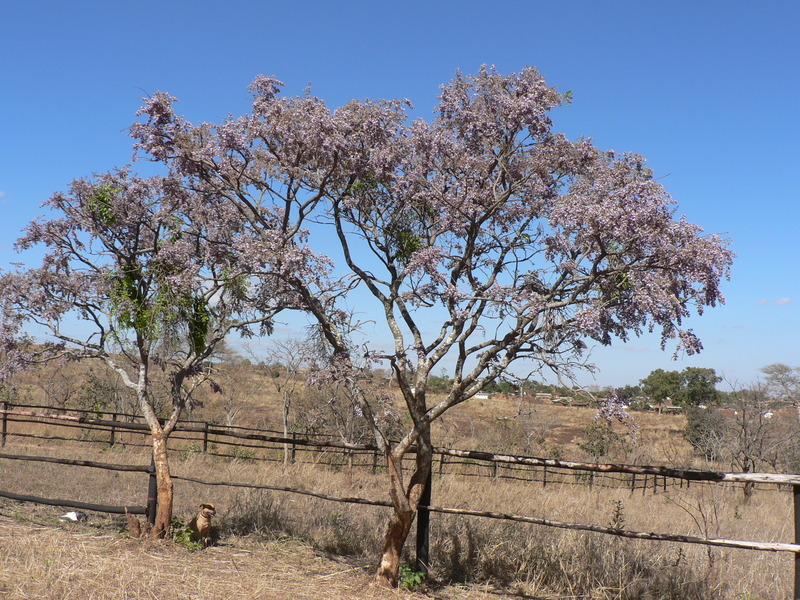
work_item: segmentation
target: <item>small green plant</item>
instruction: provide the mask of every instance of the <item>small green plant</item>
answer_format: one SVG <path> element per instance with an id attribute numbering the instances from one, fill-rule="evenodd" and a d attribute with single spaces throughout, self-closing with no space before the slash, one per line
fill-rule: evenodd
<path id="1" fill-rule="evenodd" d="M 253 459 L 256 455 L 256 451 L 247 449 L 237 446 L 235 446 L 232 451 L 232 458 L 237 459 L 244 460 L 248 460 Z"/>
<path id="2" fill-rule="evenodd" d="M 177 518 L 173 518 L 171 524 L 171 531 L 173 540 L 187 549 L 188 551 L 193 552 L 202 549 L 202 542 L 191 540 L 192 531 L 185 522 Z"/>
<path id="3" fill-rule="evenodd" d="M 185 449 L 181 452 L 179 456 L 180 460 L 186 460 L 198 454 L 202 454 L 202 449 L 199 444 L 192 443 Z"/>
<path id="4" fill-rule="evenodd" d="M 583 436 L 583 441 L 578 442 L 578 447 L 585 452 L 591 455 L 595 462 L 617 450 L 624 452 L 628 451 L 624 438 L 618 433 L 613 428 L 610 424 L 603 421 L 593 421 L 591 424 L 581 429 Z"/>
<path id="5" fill-rule="evenodd" d="M 427 574 L 424 572 L 415 570 L 414 568 L 408 565 L 401 565 L 399 571 L 399 576 L 400 588 L 408 590 L 414 590 L 423 584 L 427 578 Z"/>
<path id="6" fill-rule="evenodd" d="M 623 530 L 625 523 L 624 509 L 622 500 L 616 500 L 612 502 L 613 506 L 609 527 L 614 530 Z"/>

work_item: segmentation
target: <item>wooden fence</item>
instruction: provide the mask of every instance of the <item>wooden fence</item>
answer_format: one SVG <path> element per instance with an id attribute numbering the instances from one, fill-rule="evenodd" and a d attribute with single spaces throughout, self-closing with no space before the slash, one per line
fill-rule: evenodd
<path id="1" fill-rule="evenodd" d="M 419 511 L 417 541 L 418 569 L 427 570 L 428 513 L 454 514 L 535 524 L 544 526 L 600 533 L 634 539 L 664 541 L 774 552 L 792 552 L 795 556 L 795 599 L 800 600 L 800 475 L 765 473 L 730 473 L 666 467 L 590 463 L 446 448 L 434 448 L 438 461 L 432 470 L 443 476 L 501 477 L 550 485 L 554 483 L 625 486 L 643 493 L 665 491 L 671 486 L 708 482 L 767 486 L 771 489 L 790 488 L 793 494 L 795 543 L 784 543 L 705 538 L 678 534 L 643 532 L 590 524 L 572 523 L 530 516 L 430 505 L 430 499 L 425 499 Z M 304 456 L 314 454 L 313 462 L 341 467 L 379 469 L 377 450 L 373 445 L 349 443 L 328 436 L 286 437 L 279 432 L 237 427 L 220 427 L 204 422 L 186 421 L 179 424 L 172 438 L 174 451 L 207 453 L 212 455 L 255 460 L 279 460 L 302 461 Z M 149 427 L 135 416 L 85 411 L 56 412 L 46 407 L 4 403 L 0 415 L 0 444 L 4 447 L 8 437 L 59 439 L 95 443 L 147 446 L 143 437 L 149 435 Z M 87 461 L 0 453 L 0 459 L 47 462 L 101 469 L 149 473 L 148 506 L 108 506 L 26 496 L 0 490 L 0 496 L 17 500 L 113 513 L 146 514 L 151 521 L 155 513 L 155 479 L 152 465 L 114 465 Z M 185 477 L 173 478 L 205 485 L 268 490 L 310 496 L 328 501 L 391 507 L 391 502 L 352 497 L 339 497 L 291 487 L 260 485 L 244 482 L 215 482 Z M 11 424 L 46 425 L 80 430 L 81 436 L 68 438 L 23 431 L 10 431 Z M 428 493 L 433 486 L 429 478 Z M 219 451 L 230 447 L 229 453 Z"/>
<path id="2" fill-rule="evenodd" d="M 441 477 L 450 476 L 505 479 L 543 485 L 578 485 L 628 489 L 642 494 L 667 492 L 670 488 L 689 486 L 692 482 L 717 481 L 716 475 L 697 471 L 701 477 L 679 474 L 691 472 L 645 467 L 635 467 L 628 470 L 607 469 L 584 463 L 504 455 L 487 452 L 458 450 L 450 448 L 434 448 L 433 473 Z M 319 464 L 354 469 L 367 469 L 374 473 L 383 468 L 383 460 L 374 445 L 344 442 L 329 435 L 290 433 L 288 437 L 275 430 L 215 425 L 202 421 L 181 421 L 170 439 L 170 450 L 186 455 L 200 452 L 217 457 L 246 459 L 256 461 L 282 461 Z M 2 427 L 0 446 L 4 446 L 8 437 L 77 442 L 107 446 L 148 447 L 149 428 L 139 416 L 81 410 L 61 411 L 36 405 L 0 403 L 0 420 Z M 80 436 L 9 431 L 9 425 L 22 424 L 48 425 L 62 429 L 80 431 Z M 762 488 L 768 491 L 777 489 L 773 484 Z M 744 485 L 731 480 L 731 485 Z"/>

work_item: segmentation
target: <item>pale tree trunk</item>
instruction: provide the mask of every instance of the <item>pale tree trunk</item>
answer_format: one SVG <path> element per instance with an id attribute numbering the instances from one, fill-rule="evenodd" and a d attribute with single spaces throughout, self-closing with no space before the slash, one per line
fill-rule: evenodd
<path id="1" fill-rule="evenodd" d="M 171 525 L 174 499 L 173 483 L 170 472 L 167 445 L 168 439 L 176 425 L 182 409 L 182 400 L 179 394 L 180 388 L 180 381 L 177 376 L 173 384 L 173 392 L 178 392 L 178 396 L 173 396 L 173 412 L 164 424 L 159 421 L 152 404 L 147 397 L 144 386 L 139 387 L 140 405 L 151 432 L 153 458 L 157 487 L 157 504 L 155 522 L 150 532 L 150 538 L 164 538 L 169 531 Z"/>
<path id="2" fill-rule="evenodd" d="M 403 548 L 411 528 L 426 485 L 431 466 L 432 452 L 429 431 L 419 437 L 415 468 L 410 480 L 408 489 L 404 490 L 402 475 L 402 455 L 388 454 L 388 465 L 390 480 L 390 491 L 395 512 L 390 519 L 384 539 L 380 565 L 375 576 L 376 583 L 384 587 L 392 588 L 397 587 Z"/>
<path id="3" fill-rule="evenodd" d="M 158 498 L 155 522 L 150 534 L 154 538 L 165 538 L 171 524 L 173 505 L 173 484 L 168 463 L 167 442 L 168 437 L 161 432 L 153 432 L 152 436 L 153 454 L 158 494 Z"/>

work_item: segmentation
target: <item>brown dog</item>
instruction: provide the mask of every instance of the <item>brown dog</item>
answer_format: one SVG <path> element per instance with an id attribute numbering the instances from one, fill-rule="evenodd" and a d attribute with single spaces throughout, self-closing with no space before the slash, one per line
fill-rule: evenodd
<path id="1" fill-rule="evenodd" d="M 200 505 L 201 510 L 197 515 L 191 519 L 188 525 L 192 532 L 190 537 L 191 541 L 201 541 L 204 549 L 208 546 L 211 524 L 211 519 L 216 513 L 214 505 L 209 503 L 204 503 Z"/>

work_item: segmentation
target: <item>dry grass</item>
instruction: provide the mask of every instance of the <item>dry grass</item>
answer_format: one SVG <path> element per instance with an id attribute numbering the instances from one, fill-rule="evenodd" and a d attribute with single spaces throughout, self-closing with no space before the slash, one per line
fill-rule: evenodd
<path id="1" fill-rule="evenodd" d="M 297 495 L 207 486 L 177 480 L 175 515 L 188 520 L 202 500 L 217 504 L 220 544 L 198 555 L 168 543 L 141 542 L 119 536 L 122 518 L 92 514 L 88 525 L 63 526 L 56 519 L 65 511 L 0 501 L 0 585 L 0 598 L 422 598 L 407 591 L 387 592 L 369 587 L 388 513 L 387 509 L 334 503 Z M 790 598 L 794 557 L 786 555 L 630 540 L 473 518 L 433 515 L 431 551 L 436 586 L 428 593 L 435 598 L 487 599 L 505 595 L 530 598 L 705 599 Z M 790 492 L 759 490 L 747 504 L 738 488 L 699 484 L 658 493 L 584 486 L 568 483 L 541 485 L 510 480 L 448 475 L 434 479 L 433 504 L 514 513 L 567 521 L 608 525 L 620 517 L 628 529 L 761 541 L 791 541 L 793 534 Z M 528 400 L 521 408 L 514 397 L 497 396 L 456 407 L 434 426 L 435 445 L 581 459 L 586 458 L 576 445 L 596 410 Z M 332 495 L 387 499 L 385 476 L 362 471 L 297 464 L 285 471 L 280 464 L 246 459 L 226 460 L 186 451 L 188 442 L 173 440 L 173 474 L 212 480 L 298 487 Z M 0 460 L 0 490 L 108 504 L 145 504 L 147 476 Z M 683 416 L 635 413 L 639 426 L 638 443 L 608 460 L 703 468 L 682 437 Z M 101 452 L 98 445 L 11 438 L 8 453 L 51 455 L 127 464 L 149 464 L 148 448 L 116 446 Z M 267 385 L 236 421 L 242 425 L 264 425 L 264 415 L 278 415 L 278 402 Z M 190 418 L 221 421 L 221 411 L 212 398 Z M 74 431 L 48 425 L 47 435 L 74 435 Z M 198 567 L 210 584 L 198 584 Z"/>
<path id="2" fill-rule="evenodd" d="M 319 552 L 308 545 L 291 539 L 269 540 L 235 536 L 203 551 L 192 553 L 173 543 L 131 539 L 78 525 L 46 525 L 15 520 L 0 514 L 0 595 L 4 600 L 41 599 L 77 600 L 257 600 L 380 600 L 436 598 L 440 600 L 490 600 L 510 597 L 508 592 L 489 585 L 451 585 L 420 593 L 403 590 L 385 590 L 372 584 L 372 568 L 361 561 L 349 560 Z M 542 600 L 553 597 L 538 596 Z"/>
<path id="3" fill-rule="evenodd" d="M 291 600 L 328 598 L 346 600 L 397 598 L 397 593 L 376 588 L 370 584 L 368 572 L 361 566 L 321 555 L 307 546 L 290 540 L 263 542 L 235 538 L 201 553 L 191 553 L 171 543 L 134 540 L 112 535 L 19 523 L 0 517 L 0 597 L 11 599 L 44 598 L 66 600 L 109 600 L 168 599 L 173 600 L 284 599 Z"/>
<path id="4" fill-rule="evenodd" d="M 37 526 L 24 528 L 5 519 L 0 522 L 2 571 L 22 574 L 4 583 L 7 598 L 63 597 L 59 586 L 77 585 L 84 590 L 103 580 L 95 598 L 281 598 L 285 597 L 382 598 L 377 591 L 365 591 L 378 554 L 388 509 L 333 503 L 297 495 L 176 482 L 176 516 L 186 520 L 203 500 L 217 504 L 220 544 L 203 554 L 190 554 L 178 546 L 126 540 L 117 534 L 123 523 L 119 517 L 91 514 L 89 529 L 59 527 L 56 517 L 65 511 L 4 502 L 0 513 L 20 519 L 35 515 Z M 789 598 L 793 556 L 735 550 L 708 550 L 697 546 L 633 541 L 474 518 L 433 515 L 432 545 L 433 573 L 440 586 L 432 591 L 434 597 L 490 598 L 483 584 L 536 598 Z M 507 512 L 606 526 L 619 517 L 629 529 L 767 541 L 792 540 L 791 495 L 787 492 L 761 490 L 746 504 L 739 489 L 716 485 L 694 485 L 657 493 L 569 484 L 526 484 L 511 480 L 449 476 L 434 479 L 433 504 Z M 173 456 L 173 474 L 204 479 L 296 487 L 334 495 L 386 499 L 385 475 L 299 464 L 284 470 L 279 464 L 248 460 L 226 460 L 193 453 Z M 144 504 L 147 476 L 6 460 L 0 462 L 0 489 L 30 494 L 112 504 Z M 53 454 L 109 462 L 147 464 L 147 453 L 142 449 L 102 451 L 63 443 L 54 448 L 24 446 L 15 440 L 6 451 L 23 454 Z M 214 587 L 199 589 L 192 565 L 199 559 Z M 320 582 L 334 587 L 320 596 Z M 81 560 L 69 555 L 72 543 Z"/>

